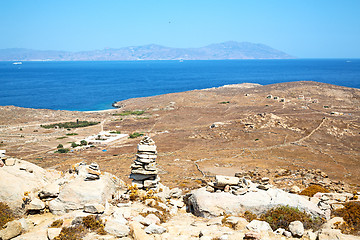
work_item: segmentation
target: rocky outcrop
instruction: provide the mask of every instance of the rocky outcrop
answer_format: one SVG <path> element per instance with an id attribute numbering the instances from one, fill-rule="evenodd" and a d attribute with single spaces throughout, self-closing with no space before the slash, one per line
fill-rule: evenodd
<path id="1" fill-rule="evenodd" d="M 304 210 L 314 217 L 324 217 L 327 212 L 331 211 L 334 204 L 342 204 L 354 200 L 358 194 L 338 193 L 317 193 L 312 198 L 289 193 L 276 188 L 270 184 L 271 179 L 262 177 L 255 183 L 244 177 L 238 177 L 216 176 L 215 181 L 207 186 L 212 188 L 211 193 L 204 188 L 192 191 L 184 197 L 181 189 L 177 188 L 170 189 L 158 182 L 158 188 L 150 190 L 128 187 L 120 180 L 113 175 L 106 173 L 100 173 L 99 166 L 95 163 L 88 165 L 84 163 L 75 164 L 69 173 L 47 176 L 47 171 L 20 160 L 16 159 L 0 169 L 5 175 L 11 173 L 17 183 L 21 183 L 20 178 L 32 176 L 38 178 L 39 187 L 32 186 L 28 192 L 23 193 L 22 206 L 29 214 L 22 219 L 9 222 L 0 231 L 0 239 L 27 240 L 43 240 L 53 239 L 59 235 L 62 227 L 85 226 L 85 222 L 90 221 L 89 217 L 98 224 L 102 222 L 101 228 L 84 233 L 83 239 L 92 240 L 102 239 L 107 240 L 120 238 L 125 239 L 170 239 L 174 240 L 191 239 L 226 239 L 230 240 L 249 239 L 267 239 L 271 240 L 295 237 L 305 239 L 319 239 L 328 240 L 332 239 L 351 240 L 360 239 L 354 236 L 341 234 L 340 230 L 335 229 L 339 223 L 344 222 L 343 218 L 333 218 L 322 226 L 320 230 L 315 232 L 310 229 L 304 230 L 304 225 L 299 221 L 291 222 L 287 229 L 271 229 L 270 224 L 264 221 L 254 220 L 249 223 L 245 218 L 239 217 L 242 212 L 249 211 L 259 214 L 279 205 L 286 205 Z M 1 195 L 8 187 L 1 184 Z M 52 226 L 55 220 L 60 221 L 59 225 Z M 184 201 L 188 210 L 194 214 L 186 212 Z M 207 217 L 201 219 L 195 216 Z M 46 175 L 41 177 L 40 172 Z"/>
<path id="2" fill-rule="evenodd" d="M 18 159 L 13 159 L 13 165 L 6 165 L 0 168 L 0 201 L 6 202 L 16 213 L 23 213 L 25 209 L 24 199 L 27 199 L 28 195 L 32 192 L 36 191 L 54 182 L 61 177 L 61 173 L 57 171 L 50 170 L 46 170 L 31 163 Z"/>
<path id="3" fill-rule="evenodd" d="M 67 212 L 73 210 L 84 209 L 85 205 L 95 203 L 104 205 L 107 200 L 111 200 L 117 189 L 120 188 L 125 187 L 125 184 L 114 176 L 107 173 L 102 173 L 101 178 L 95 181 L 87 181 L 81 177 L 76 178 L 63 185 L 58 197 L 55 199 L 49 202 L 49 208 L 52 213 L 58 214 Z"/>
<path id="4" fill-rule="evenodd" d="M 15 220 L 15 221 L 8 222 L 5 226 L 5 229 L 1 230 L 0 233 L 0 239 L 4 240 L 8 240 L 13 238 L 21 234 L 22 230 L 22 226 L 20 222 Z"/>
<path id="5" fill-rule="evenodd" d="M 318 208 L 315 204 L 298 195 L 285 192 L 279 189 L 270 189 L 266 191 L 259 189 L 256 191 L 249 191 L 242 195 L 236 195 L 226 192 L 217 192 L 213 193 L 209 192 L 204 188 L 200 188 L 191 192 L 191 193 L 185 196 L 185 200 L 188 210 L 197 216 L 209 218 L 222 215 L 224 213 L 234 215 L 242 213 L 246 211 L 250 211 L 256 214 L 261 214 L 274 207 L 282 205 L 289 205 L 287 206 L 298 208 L 305 211 L 315 217 L 321 217 L 325 218 L 324 212 Z"/>

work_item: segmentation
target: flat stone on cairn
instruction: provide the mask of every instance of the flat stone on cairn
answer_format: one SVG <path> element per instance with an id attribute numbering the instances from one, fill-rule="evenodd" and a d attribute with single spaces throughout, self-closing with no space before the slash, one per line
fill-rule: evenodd
<path id="1" fill-rule="evenodd" d="M 137 150 L 136 159 L 131 166 L 131 171 L 130 178 L 133 179 L 132 184 L 138 186 L 136 187 L 146 189 L 149 188 L 156 188 L 158 184 L 159 180 L 158 173 L 156 166 L 156 162 L 157 154 L 155 142 L 149 137 L 145 136 L 140 142 L 137 146 Z"/>

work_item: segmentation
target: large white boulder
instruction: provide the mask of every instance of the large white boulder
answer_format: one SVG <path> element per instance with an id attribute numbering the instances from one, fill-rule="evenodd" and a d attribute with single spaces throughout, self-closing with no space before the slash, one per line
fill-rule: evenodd
<path id="1" fill-rule="evenodd" d="M 111 200 L 113 195 L 115 194 L 116 189 L 124 187 L 124 183 L 120 181 L 114 176 L 107 173 L 101 175 L 100 180 L 88 181 L 84 181 L 84 178 L 78 177 L 64 185 L 60 191 L 59 196 L 55 199 L 49 202 L 49 208 L 51 212 L 55 214 L 59 214 L 67 212 L 73 210 L 84 209 L 86 204 L 105 204 L 107 200 Z"/>
<path id="2" fill-rule="evenodd" d="M 28 162 L 22 160 L 16 159 L 14 166 L 5 166 L 0 169 L 0 201 L 5 202 L 17 213 L 23 213 L 24 211 L 23 200 L 24 196 L 33 191 L 38 190 L 42 188 L 46 185 L 50 184 L 62 176 L 58 171 L 47 170 Z"/>
<path id="3" fill-rule="evenodd" d="M 219 216 L 224 213 L 234 215 L 240 214 L 246 211 L 250 211 L 256 214 L 261 214 L 272 208 L 279 206 L 287 206 L 298 208 L 305 211 L 315 217 L 325 217 L 324 212 L 318 208 L 315 204 L 298 195 L 285 192 L 279 189 L 260 190 L 247 192 L 245 195 L 235 195 L 226 192 L 214 193 L 207 192 L 205 188 L 201 188 L 191 192 L 191 193 L 185 196 L 184 199 L 187 205 L 187 210 L 193 213 L 194 215 L 209 218 Z"/>

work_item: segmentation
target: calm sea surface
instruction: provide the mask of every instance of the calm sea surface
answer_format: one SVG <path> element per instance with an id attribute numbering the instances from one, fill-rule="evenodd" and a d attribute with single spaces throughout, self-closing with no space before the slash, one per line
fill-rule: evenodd
<path id="1" fill-rule="evenodd" d="M 207 61 L 132 61 L 100 62 L 25 62 L 21 65 L 15 65 L 10 62 L 0 62 L 0 105 L 13 105 L 22 107 L 88 111 L 110 109 L 112 102 L 131 98 L 151 96 L 176 92 L 222 86 L 228 84 L 235 84 L 247 82 L 252 83 L 258 83 L 263 85 L 284 82 L 307 80 L 315 81 L 356 88 L 360 88 L 360 59 L 298 59 L 294 60 L 239 60 Z"/>

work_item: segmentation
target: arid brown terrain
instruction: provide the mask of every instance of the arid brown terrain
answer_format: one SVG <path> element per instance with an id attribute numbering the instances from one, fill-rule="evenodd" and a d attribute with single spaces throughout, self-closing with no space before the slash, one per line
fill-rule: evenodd
<path id="1" fill-rule="evenodd" d="M 10 106 L 0 107 L 0 149 L 6 149 L 8 155 L 22 158 L 43 167 L 49 167 L 61 170 L 67 170 L 71 164 L 81 161 L 100 163 L 101 168 L 127 181 L 139 138 L 118 140 L 107 145 L 68 153 L 54 153 L 58 144 L 62 144 L 68 148 L 73 141 L 78 142 L 85 137 L 95 134 L 102 130 L 120 131 L 129 134 L 135 132 L 147 134 L 154 139 L 158 147 L 158 159 L 161 181 L 167 186 L 189 186 L 198 180 L 217 174 L 232 175 L 237 172 L 255 168 L 264 169 L 320 169 L 328 174 L 331 179 L 341 180 L 359 187 L 360 181 L 360 90 L 314 82 L 290 82 L 263 86 L 252 84 L 233 85 L 216 88 L 169 94 L 158 96 L 125 100 L 117 103 L 122 108 L 98 112 L 77 112 L 29 109 Z M 100 121 L 98 125 L 73 130 L 61 129 L 46 129 L 39 126 L 43 124 L 77 120 Z M 127 110 L 145 110 L 144 114 L 121 116 L 117 114 Z M 76 133 L 79 135 L 65 135 L 70 133 Z"/>

